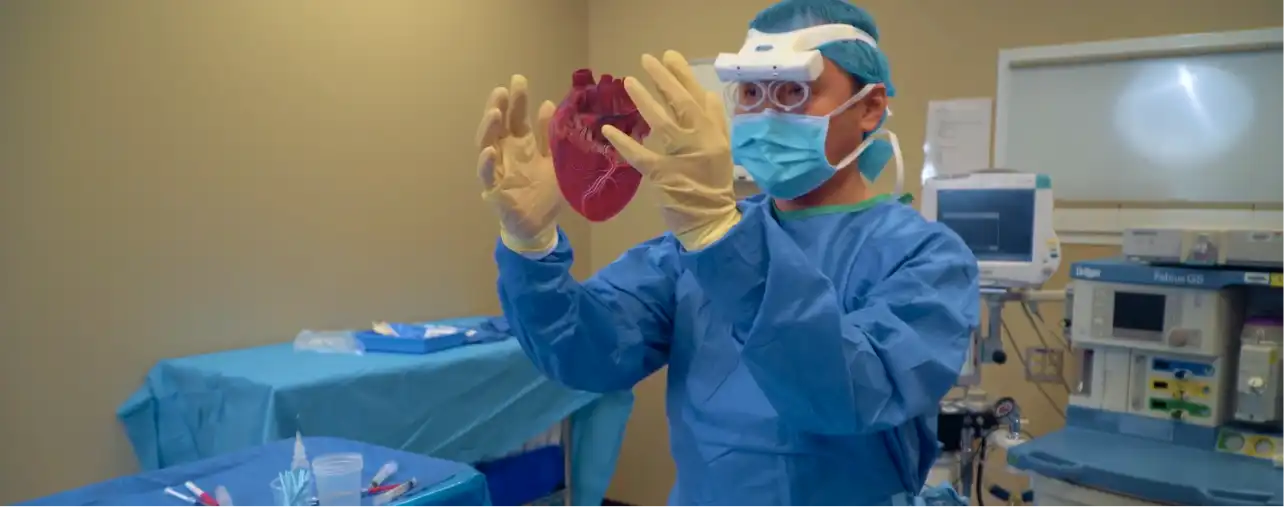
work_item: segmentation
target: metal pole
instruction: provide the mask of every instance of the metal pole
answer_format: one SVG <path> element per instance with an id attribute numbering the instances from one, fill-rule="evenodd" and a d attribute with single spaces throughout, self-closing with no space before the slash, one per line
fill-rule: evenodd
<path id="1" fill-rule="evenodd" d="M 573 501 L 573 490 L 572 486 L 573 482 L 572 450 L 573 446 L 572 440 L 572 426 L 571 417 L 567 416 L 561 423 L 562 430 L 561 433 L 562 445 L 564 456 L 564 506 L 570 506 L 575 505 Z"/>
<path id="2" fill-rule="evenodd" d="M 1006 355 L 1002 353 L 1003 349 L 1003 341 L 1002 312 L 1006 302 L 1001 295 L 985 296 L 989 313 L 987 335 L 981 344 L 982 363 L 992 363 L 1003 364 L 1006 360 Z"/>

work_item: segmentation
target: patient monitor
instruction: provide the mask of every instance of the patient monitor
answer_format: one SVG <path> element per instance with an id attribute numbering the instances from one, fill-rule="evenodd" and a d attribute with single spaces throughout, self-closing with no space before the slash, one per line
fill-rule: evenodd
<path id="1" fill-rule="evenodd" d="M 1055 273 L 1061 262 L 1060 245 L 1053 228 L 1053 196 L 1049 176 L 1005 170 L 991 169 L 968 174 L 936 177 L 926 181 L 922 195 L 922 212 L 926 219 L 945 224 L 962 238 L 978 259 L 981 286 L 995 288 L 1027 288 L 1040 286 Z"/>

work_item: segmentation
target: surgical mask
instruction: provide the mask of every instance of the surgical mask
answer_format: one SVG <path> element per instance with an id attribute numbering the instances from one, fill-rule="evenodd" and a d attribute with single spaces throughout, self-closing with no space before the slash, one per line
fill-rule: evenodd
<path id="1" fill-rule="evenodd" d="M 892 132 L 879 128 L 869 134 L 855 150 L 836 164 L 831 164 L 825 154 L 825 144 L 829 131 L 829 119 L 844 112 L 866 96 L 877 85 L 866 85 L 862 90 L 827 115 L 817 116 L 779 112 L 770 108 L 761 112 L 740 114 L 734 117 L 731 139 L 733 161 L 748 172 L 762 191 L 775 198 L 794 199 L 814 190 L 830 179 L 836 172 L 859 160 L 858 167 L 864 177 L 871 181 L 877 178 L 890 155 L 894 157 L 897 168 L 896 193 L 900 194 L 903 184 L 903 161 L 897 140 Z M 888 141 L 881 141 L 874 137 L 881 133 L 889 137 Z"/>

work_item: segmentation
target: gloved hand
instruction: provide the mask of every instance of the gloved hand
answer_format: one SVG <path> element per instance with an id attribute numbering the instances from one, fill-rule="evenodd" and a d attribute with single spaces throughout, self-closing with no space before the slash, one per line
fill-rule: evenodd
<path id="1" fill-rule="evenodd" d="M 483 186 L 482 198 L 496 210 L 500 218 L 502 242 L 511 250 L 521 253 L 548 252 L 556 244 L 556 216 L 563 202 L 553 168 L 548 137 L 548 125 L 556 109 L 552 102 L 546 101 L 540 106 L 536 127 L 532 130 L 527 117 L 528 92 L 526 78 L 514 74 L 509 88 L 496 88 L 489 97 L 476 137 L 479 149 L 478 174 Z"/>
<path id="2" fill-rule="evenodd" d="M 602 132 L 624 159 L 643 173 L 647 181 L 659 191 L 666 225 L 688 251 L 699 250 L 723 237 L 740 219 L 733 188 L 733 168 L 725 114 L 720 95 L 706 91 L 696 80 L 689 65 L 682 55 L 674 51 L 667 51 L 662 63 L 651 55 L 642 55 L 642 65 L 654 82 L 664 101 L 657 101 L 634 77 L 625 78 L 625 89 L 651 128 L 651 136 L 658 145 L 657 151 L 653 151 L 614 127 L 604 125 Z"/>

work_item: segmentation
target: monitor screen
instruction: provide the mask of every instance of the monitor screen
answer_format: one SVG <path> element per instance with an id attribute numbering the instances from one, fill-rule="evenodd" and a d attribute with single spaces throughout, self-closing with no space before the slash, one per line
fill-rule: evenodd
<path id="1" fill-rule="evenodd" d="M 1116 291 L 1114 295 L 1113 314 L 1114 318 L 1113 327 L 1117 335 L 1123 334 L 1128 331 L 1139 332 L 1149 335 L 1162 333 L 1164 329 L 1166 295 L 1158 294 Z"/>
<path id="2" fill-rule="evenodd" d="M 937 215 L 939 221 L 952 229 L 964 240 L 979 261 L 1029 262 L 1033 260 L 1036 191 L 1032 189 L 953 189 L 938 191 Z"/>

